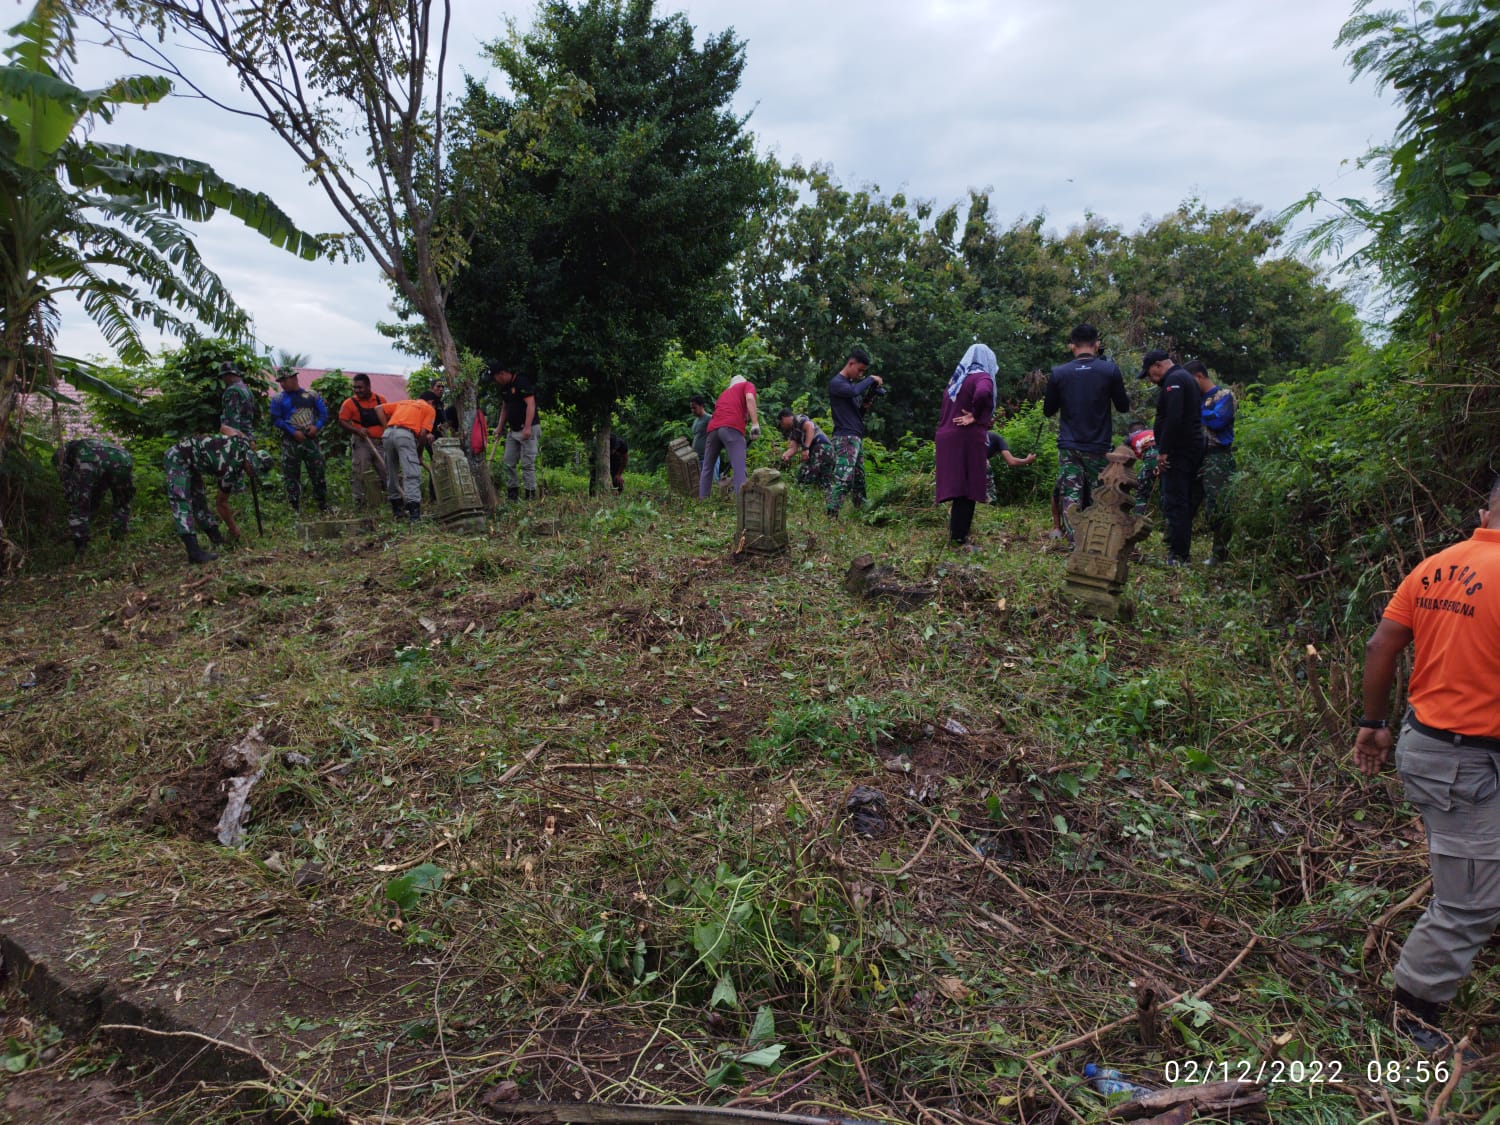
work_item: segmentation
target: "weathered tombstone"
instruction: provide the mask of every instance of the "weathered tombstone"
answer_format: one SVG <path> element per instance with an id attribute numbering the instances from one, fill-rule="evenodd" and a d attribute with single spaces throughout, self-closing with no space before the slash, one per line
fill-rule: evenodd
<path id="1" fill-rule="evenodd" d="M 1151 529 L 1150 521 L 1131 512 L 1136 477 L 1128 466 L 1136 459 L 1129 446 L 1122 444 L 1106 456 L 1107 466 L 1101 474 L 1089 508 L 1070 519 L 1075 535 L 1075 545 L 1065 567 L 1065 592 L 1087 612 L 1109 619 L 1117 618 L 1120 610 L 1120 597 L 1128 577 L 1127 548 L 1148 535 Z"/>
<path id="2" fill-rule="evenodd" d="M 680 495 L 694 497 L 698 496 L 698 491 L 701 463 L 688 438 L 680 437 L 669 443 L 666 464 L 670 492 Z"/>
<path id="3" fill-rule="evenodd" d="M 431 478 L 435 496 L 432 512 L 434 520 L 446 527 L 461 531 L 482 532 L 486 527 L 485 512 L 472 474 L 457 437 L 438 438 L 432 449 Z"/>
<path id="4" fill-rule="evenodd" d="M 740 490 L 737 499 L 736 554 L 744 552 L 767 556 L 789 551 L 789 538 L 786 526 L 787 502 L 787 485 L 778 470 L 761 468 L 754 471 Z"/>
<path id="5" fill-rule="evenodd" d="M 363 534 L 374 533 L 377 529 L 377 522 L 372 515 L 364 515 L 349 519 L 332 519 L 324 518 L 298 522 L 299 537 L 304 546 L 320 540 L 330 540 Z"/>
<path id="6" fill-rule="evenodd" d="M 363 499 L 359 509 L 363 512 L 372 515 L 379 514 L 386 509 L 387 484 L 377 465 L 366 463 L 359 472 L 363 488 Z"/>

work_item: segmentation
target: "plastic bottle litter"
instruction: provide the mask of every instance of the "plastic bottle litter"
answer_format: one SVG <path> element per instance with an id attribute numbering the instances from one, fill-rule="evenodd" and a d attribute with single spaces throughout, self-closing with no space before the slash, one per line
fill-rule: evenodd
<path id="1" fill-rule="evenodd" d="M 1151 1088 L 1125 1080 L 1120 1071 L 1114 1068 L 1090 1063 L 1084 1067 L 1084 1075 L 1100 1093 L 1107 1095 L 1128 1094 L 1132 1101 L 1156 1092 Z"/>

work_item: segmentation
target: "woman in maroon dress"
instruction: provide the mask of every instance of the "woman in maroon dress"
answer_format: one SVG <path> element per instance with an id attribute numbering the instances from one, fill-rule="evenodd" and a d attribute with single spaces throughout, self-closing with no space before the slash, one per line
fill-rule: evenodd
<path id="1" fill-rule="evenodd" d="M 997 397 L 996 381 L 998 362 L 992 349 L 976 342 L 966 352 L 953 373 L 945 391 L 936 436 L 936 502 L 952 501 L 949 530 L 952 543 L 970 550 L 969 535 L 976 504 L 985 501 L 988 466 L 986 435 L 993 420 Z"/>

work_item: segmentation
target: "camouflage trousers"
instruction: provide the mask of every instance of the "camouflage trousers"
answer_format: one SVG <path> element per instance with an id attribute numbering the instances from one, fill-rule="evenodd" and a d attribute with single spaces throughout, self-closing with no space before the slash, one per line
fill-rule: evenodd
<path id="1" fill-rule="evenodd" d="M 1232 450 L 1211 447 L 1204 457 L 1195 488 L 1193 510 L 1195 514 L 1199 506 L 1203 507 L 1207 524 L 1212 534 L 1212 557 L 1221 561 L 1226 558 L 1233 529 L 1229 490 L 1235 467 Z"/>
<path id="2" fill-rule="evenodd" d="M 844 496 L 848 495 L 856 507 L 862 506 L 865 500 L 865 478 L 863 466 L 862 438 L 848 435 L 836 435 L 831 438 L 832 457 L 833 461 L 826 505 L 829 514 L 837 514 L 840 509 Z"/>
<path id="3" fill-rule="evenodd" d="M 1137 472 L 1137 482 L 1134 498 L 1134 514 L 1139 516 L 1146 515 L 1158 478 L 1158 452 L 1154 446 L 1145 451 L 1141 459 L 1141 465 Z"/>
<path id="4" fill-rule="evenodd" d="M 833 448 L 831 444 L 820 441 L 809 447 L 807 459 L 799 467 L 796 480 L 799 484 L 820 489 L 827 489 L 832 479 L 834 464 Z"/>
<path id="5" fill-rule="evenodd" d="M 113 538 L 120 538 L 127 534 L 131 507 L 134 495 L 133 460 L 128 452 L 115 449 L 117 456 L 101 459 L 81 451 L 74 462 L 65 469 L 61 478 L 65 497 L 69 505 L 68 524 L 70 533 L 76 543 L 85 545 L 90 537 L 90 522 L 108 491 L 113 502 L 112 523 L 110 533 Z"/>
<path id="6" fill-rule="evenodd" d="M 283 434 L 281 440 L 281 454 L 280 467 L 284 479 L 288 503 L 295 509 L 300 509 L 302 491 L 300 467 L 305 465 L 315 501 L 320 509 L 327 506 L 324 456 L 317 438 L 309 438 L 300 443 Z"/>
<path id="7" fill-rule="evenodd" d="M 203 476 L 187 459 L 187 452 L 174 445 L 166 453 L 164 460 L 167 499 L 175 530 L 180 535 L 194 534 L 198 530 L 207 531 L 218 528 L 218 519 L 208 505 Z"/>
<path id="8" fill-rule="evenodd" d="M 1071 541 L 1074 535 L 1067 515 L 1074 506 L 1081 512 L 1089 506 L 1092 500 L 1092 491 L 1095 483 L 1107 464 L 1105 454 L 1088 453 L 1075 450 L 1059 449 L 1059 473 L 1054 493 L 1060 503 L 1065 528 Z"/>

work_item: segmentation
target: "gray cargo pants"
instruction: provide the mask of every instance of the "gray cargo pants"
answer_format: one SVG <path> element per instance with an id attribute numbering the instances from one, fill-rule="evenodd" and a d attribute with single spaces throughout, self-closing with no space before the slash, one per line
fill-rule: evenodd
<path id="1" fill-rule="evenodd" d="M 1500 922 L 1500 754 L 1434 739 L 1403 724 L 1396 750 L 1396 764 L 1410 802 L 1421 812 L 1428 836 L 1433 889 L 1429 905 L 1404 945 L 1394 975 L 1396 985 L 1417 997 L 1441 1003 L 1450 1001 L 1469 972 L 1476 953 L 1487 942 Z"/>

